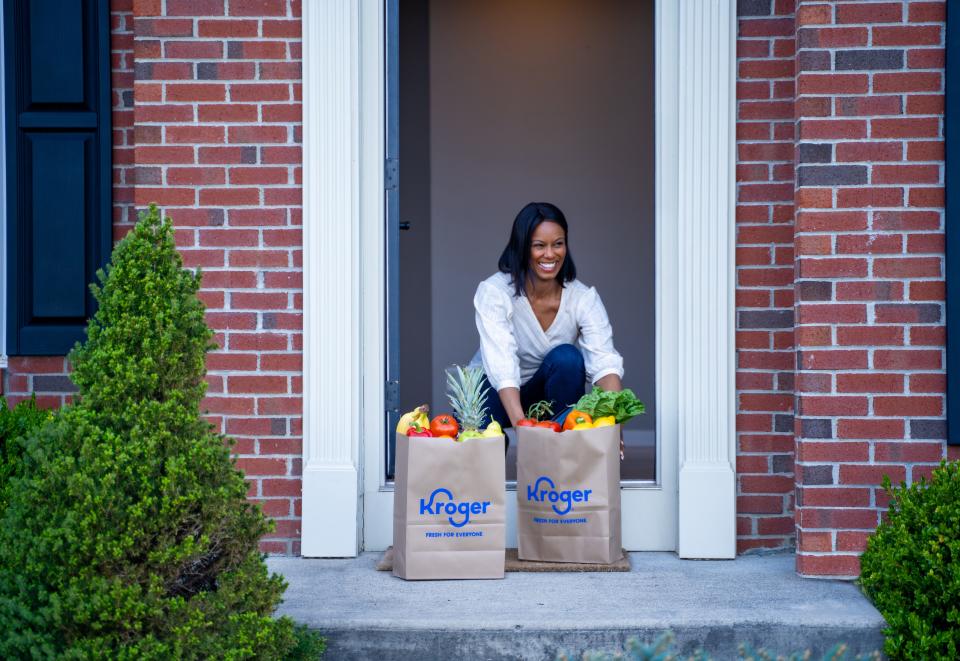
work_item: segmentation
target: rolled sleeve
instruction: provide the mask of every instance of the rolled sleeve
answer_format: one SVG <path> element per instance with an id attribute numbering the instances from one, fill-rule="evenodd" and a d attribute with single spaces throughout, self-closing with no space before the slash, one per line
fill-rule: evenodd
<path id="1" fill-rule="evenodd" d="M 591 287 L 582 298 L 577 313 L 580 334 L 579 343 L 584 359 L 587 376 L 592 384 L 605 376 L 613 374 L 623 377 L 623 357 L 615 350 L 613 342 L 613 332 L 605 309 L 595 288 Z"/>
<path id="2" fill-rule="evenodd" d="M 513 307 L 508 294 L 497 289 L 488 283 L 483 282 L 478 286 L 474 299 L 476 325 L 478 330 L 483 368 L 492 387 L 497 391 L 509 387 L 519 388 L 521 381 L 519 361 L 517 355 L 517 344 L 512 328 Z"/>

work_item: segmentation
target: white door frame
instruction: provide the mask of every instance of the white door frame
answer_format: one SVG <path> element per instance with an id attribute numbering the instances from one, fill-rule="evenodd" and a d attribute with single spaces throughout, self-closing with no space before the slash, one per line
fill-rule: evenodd
<path id="1" fill-rule="evenodd" d="M 390 544 L 392 491 L 383 487 L 384 335 L 384 21 L 382 0 L 327 0 L 303 3 L 304 186 L 304 354 L 302 554 L 309 557 L 350 557 L 364 550 L 381 550 Z M 735 431 L 734 271 L 736 0 L 656 0 L 657 343 L 658 453 L 660 483 L 657 497 L 677 508 L 676 526 L 660 526 L 659 539 L 633 539 L 625 526 L 625 547 L 675 549 L 686 558 L 733 558 L 736 532 Z M 630 497 L 652 498 L 628 487 L 623 493 L 625 509 Z M 509 499 L 508 526 L 515 525 L 515 499 Z M 324 420 L 348 421 L 347 426 L 325 424 Z"/>

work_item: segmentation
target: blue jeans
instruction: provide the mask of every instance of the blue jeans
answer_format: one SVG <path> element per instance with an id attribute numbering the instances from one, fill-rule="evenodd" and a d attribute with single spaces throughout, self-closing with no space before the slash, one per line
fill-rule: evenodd
<path id="1" fill-rule="evenodd" d="M 562 422 L 569 410 L 583 395 L 586 376 L 583 357 L 578 348 L 570 344 L 562 344 L 552 349 L 545 357 L 539 368 L 529 381 L 520 387 L 521 404 L 525 413 L 531 405 L 542 400 L 550 401 L 555 420 Z M 491 387 L 487 401 L 489 420 L 496 420 L 504 428 L 510 427 L 511 423 L 497 392 Z M 489 381 L 484 377 L 485 385 L 490 387 Z"/>

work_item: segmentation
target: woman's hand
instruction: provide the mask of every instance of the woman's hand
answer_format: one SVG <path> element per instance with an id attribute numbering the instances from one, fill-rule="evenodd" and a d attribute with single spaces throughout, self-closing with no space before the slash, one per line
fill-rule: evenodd
<path id="1" fill-rule="evenodd" d="M 499 396 L 512 426 L 516 427 L 517 422 L 525 417 L 521 402 L 520 393 L 519 388 L 507 387 L 498 391 Z"/>

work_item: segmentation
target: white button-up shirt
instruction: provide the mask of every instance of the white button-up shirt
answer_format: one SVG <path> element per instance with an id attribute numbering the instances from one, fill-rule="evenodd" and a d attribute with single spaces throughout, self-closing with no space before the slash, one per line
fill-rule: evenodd
<path id="1" fill-rule="evenodd" d="M 578 280 L 566 283 L 562 291 L 559 309 L 551 325 L 544 332 L 526 295 L 517 297 L 509 273 L 496 273 L 479 284 L 474 299 L 480 348 L 470 365 L 482 365 L 492 387 L 498 391 L 507 387 L 519 387 L 533 376 L 550 350 L 562 344 L 573 344 L 579 348 L 584 358 L 587 378 L 592 383 L 611 373 L 623 377 L 623 359 L 613 346 L 612 331 L 606 311 L 595 288 L 586 286 Z"/>

